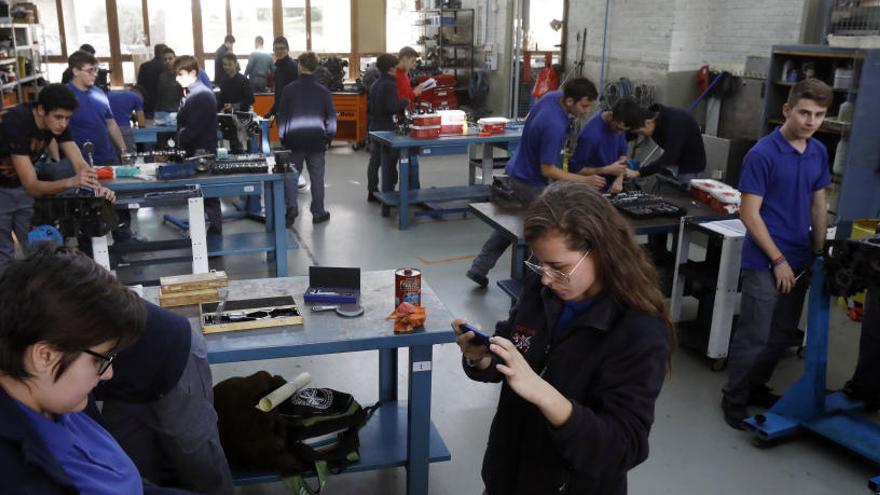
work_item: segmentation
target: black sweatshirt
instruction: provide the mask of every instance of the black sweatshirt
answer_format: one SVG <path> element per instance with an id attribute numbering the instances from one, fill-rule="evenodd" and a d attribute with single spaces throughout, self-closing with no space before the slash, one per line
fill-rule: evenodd
<path id="1" fill-rule="evenodd" d="M 656 104 L 649 108 L 653 112 L 659 112 L 656 122 L 656 127 L 651 139 L 664 150 L 662 156 L 639 170 L 641 177 L 649 176 L 659 172 L 668 166 L 678 166 L 678 174 L 691 174 L 703 172 L 706 166 L 706 156 L 702 138 L 702 132 L 697 122 L 691 114 L 681 109 Z"/>
<path id="2" fill-rule="evenodd" d="M 387 131 L 394 130 L 394 125 L 393 116 L 406 108 L 409 104 L 409 100 L 398 98 L 396 81 L 395 77 L 389 74 L 382 74 L 378 80 L 374 82 L 369 92 L 368 105 L 368 117 L 369 123 L 368 127 L 369 131 Z"/>
<path id="3" fill-rule="evenodd" d="M 276 114 L 282 96 L 283 90 L 288 84 L 294 81 L 298 78 L 298 64 L 288 56 L 278 60 L 275 64 L 274 83 L 274 100 L 273 105 L 266 117 L 271 116 Z"/>
<path id="4" fill-rule="evenodd" d="M 190 156 L 195 155 L 198 150 L 202 150 L 212 153 L 216 150 L 217 144 L 218 121 L 217 116 L 217 102 L 212 90 L 206 87 L 200 80 L 197 80 L 187 88 L 186 95 L 182 100 L 180 109 L 177 116 L 178 148 L 183 149 Z"/>
<path id="5" fill-rule="evenodd" d="M 299 78 L 285 88 L 279 105 L 277 119 L 279 132 L 284 148 L 299 153 L 323 152 L 334 137 L 337 125 L 336 114 L 330 91 L 325 87 L 317 82 L 312 74 L 301 74 Z"/>
<path id="6" fill-rule="evenodd" d="M 522 295 L 507 320 L 497 323 L 495 334 L 512 340 L 532 368 L 573 404 L 572 417 L 560 428 L 554 428 L 536 406 L 523 399 L 504 382 L 483 462 L 482 475 L 489 495 L 522 495 L 560 493 L 600 495 L 624 495 L 627 490 L 627 472 L 648 458 L 648 435 L 654 418 L 654 403 L 665 378 L 668 347 L 666 329 L 658 319 L 620 305 L 610 296 L 600 299 L 584 313 L 579 315 L 551 341 L 550 336 L 563 309 L 563 301 L 541 285 L 537 276 L 528 274 Z M 463 364 L 466 375 L 477 381 L 498 382 L 504 377 L 495 368 L 497 357 L 486 371 Z M 568 488 L 563 492 L 558 489 L 564 485 Z"/>
<path id="7" fill-rule="evenodd" d="M 234 76 L 225 78 L 220 84 L 220 92 L 218 104 L 218 108 L 222 108 L 225 104 L 232 104 L 235 110 L 248 110 L 253 104 L 255 99 L 251 85 L 247 78 L 240 73 L 236 73 Z"/>
<path id="8" fill-rule="evenodd" d="M 156 105 L 156 97 L 158 90 L 159 77 L 162 73 L 167 71 L 167 67 L 162 57 L 156 57 L 140 66 L 137 78 L 137 84 L 144 89 L 144 112 L 147 117 L 152 118 Z"/>

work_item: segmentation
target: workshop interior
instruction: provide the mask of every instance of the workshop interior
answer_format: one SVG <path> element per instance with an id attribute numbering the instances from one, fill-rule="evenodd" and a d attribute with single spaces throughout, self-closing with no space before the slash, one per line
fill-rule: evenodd
<path id="1" fill-rule="evenodd" d="M 880 494 L 880 0 L 654 0 L 0 0 L 0 460 L 4 493 L 17 494 L 537 494 Z"/>

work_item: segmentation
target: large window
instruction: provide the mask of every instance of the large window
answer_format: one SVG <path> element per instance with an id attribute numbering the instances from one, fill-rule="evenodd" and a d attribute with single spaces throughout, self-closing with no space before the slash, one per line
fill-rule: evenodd
<path id="1" fill-rule="evenodd" d="M 226 10 L 225 2 L 216 0 L 201 0 L 201 8 L 203 39 L 203 47 L 206 54 L 212 54 L 223 44 L 225 36 L 227 35 Z M 213 79 L 213 71 L 208 73 Z"/>
<path id="2" fill-rule="evenodd" d="M 292 54 L 306 51 L 306 0 L 283 0 L 282 6 L 283 16 L 283 34 L 288 40 Z"/>
<path id="3" fill-rule="evenodd" d="M 311 0 L 311 30 L 312 50 L 321 53 L 347 53 L 351 51 L 351 0 Z"/>
<path id="4" fill-rule="evenodd" d="M 386 13 L 386 50 L 390 53 L 397 53 L 403 46 L 411 46 L 421 52 L 424 51 L 417 44 L 421 29 L 417 27 L 418 15 L 414 10 L 413 3 L 409 0 L 387 0 Z"/>
<path id="5" fill-rule="evenodd" d="M 106 2 L 94 1 L 85 2 L 81 1 L 63 0 L 66 41 L 69 56 L 83 44 L 90 44 L 95 48 L 97 57 L 109 57 L 110 53 L 106 6 Z"/>
<path id="6" fill-rule="evenodd" d="M 192 13 L 188 3 L 181 0 L 149 0 L 148 9 L 151 41 L 153 45 L 163 43 L 174 49 L 177 55 L 193 54 L 193 38 Z"/>
<path id="7" fill-rule="evenodd" d="M 272 0 L 231 0 L 232 31 L 237 40 L 233 51 L 240 57 L 246 56 L 254 50 L 254 39 L 258 36 L 262 36 L 264 40 L 264 48 L 271 49 L 273 37 L 272 12 Z"/>
<path id="8" fill-rule="evenodd" d="M 61 43 L 61 39 L 55 0 L 33 0 L 38 8 L 39 19 L 44 27 L 44 40 L 37 40 L 46 47 L 47 55 L 63 55 Z"/>
<path id="9" fill-rule="evenodd" d="M 540 3 L 532 2 L 529 11 L 529 49 L 541 51 L 558 51 L 561 41 L 561 24 L 554 23 L 553 21 L 560 21 L 563 17 L 564 8 L 563 4 L 563 0 L 544 0 Z M 551 27 L 551 23 L 557 28 Z"/>
<path id="10" fill-rule="evenodd" d="M 121 52 L 123 54 L 130 54 L 134 51 L 139 51 L 147 39 L 144 32 L 142 0 L 116 0 Z"/>

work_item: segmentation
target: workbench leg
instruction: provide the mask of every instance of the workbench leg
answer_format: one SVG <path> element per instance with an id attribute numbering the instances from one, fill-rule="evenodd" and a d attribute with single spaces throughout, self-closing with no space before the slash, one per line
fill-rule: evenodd
<path id="1" fill-rule="evenodd" d="M 203 197 L 194 197 L 188 199 L 189 234 L 191 243 L 192 255 L 192 273 L 206 273 L 209 271 L 204 210 Z"/>
<path id="2" fill-rule="evenodd" d="M 110 233 L 103 236 L 95 237 L 91 237 L 92 254 L 93 260 L 99 265 L 111 272 L 111 268 L 109 256 L 109 243 Z"/>
<path id="3" fill-rule="evenodd" d="M 393 348 L 389 349 L 379 349 L 379 401 L 384 403 L 398 400 L 398 384 L 397 380 L 398 374 L 398 348 Z"/>
<path id="4" fill-rule="evenodd" d="M 482 170 L 482 185 L 491 185 L 494 171 L 494 149 L 492 145 L 488 143 L 483 144 Z"/>
<path id="5" fill-rule="evenodd" d="M 471 142 L 468 146 L 468 185 L 475 185 L 476 181 L 475 177 L 476 169 L 475 162 L 477 159 L 477 151 L 476 153 L 477 144 Z"/>
<path id="6" fill-rule="evenodd" d="M 272 181 L 273 193 L 273 202 L 274 216 L 273 220 L 275 237 L 276 277 L 286 277 L 288 273 L 287 246 L 287 233 L 285 223 L 285 209 L 284 184 L 282 180 Z"/>
<path id="7" fill-rule="evenodd" d="M 720 258 L 709 338 L 706 355 L 714 360 L 727 357 L 737 296 L 741 262 L 741 254 L 744 237 L 731 238 L 726 236 L 722 242 L 722 248 Z"/>
<path id="8" fill-rule="evenodd" d="M 673 322 L 677 322 L 681 320 L 681 312 L 684 289 L 684 280 L 680 273 L 680 268 L 688 261 L 690 243 L 689 238 L 690 233 L 685 218 L 681 218 L 680 222 L 678 240 L 676 247 L 676 259 L 673 268 L 673 283 L 670 298 L 670 314 Z"/>
<path id="9" fill-rule="evenodd" d="M 409 221 L 409 197 L 410 193 L 409 186 L 410 164 L 410 148 L 402 148 L 399 165 L 399 196 L 400 200 L 399 209 L 399 230 L 407 230 Z"/>
<path id="10" fill-rule="evenodd" d="M 392 192 L 394 188 L 394 184 L 392 182 L 392 171 L 391 167 L 395 167 L 397 163 L 391 163 L 391 149 L 378 141 L 374 141 L 372 146 L 380 146 L 380 161 L 381 165 L 380 188 L 381 192 Z M 382 206 L 382 216 L 386 217 L 390 216 L 390 206 L 383 203 Z"/>
<path id="11" fill-rule="evenodd" d="M 274 224 L 274 214 L 273 201 L 274 197 L 273 190 L 273 182 L 264 182 L 263 191 L 264 207 L 263 209 L 265 217 L 265 227 L 267 232 L 271 232 Z"/>
<path id="12" fill-rule="evenodd" d="M 430 422 L 431 407 L 432 345 L 409 347 L 409 389 L 408 412 L 407 463 L 407 495 L 427 495 L 429 486 Z"/>

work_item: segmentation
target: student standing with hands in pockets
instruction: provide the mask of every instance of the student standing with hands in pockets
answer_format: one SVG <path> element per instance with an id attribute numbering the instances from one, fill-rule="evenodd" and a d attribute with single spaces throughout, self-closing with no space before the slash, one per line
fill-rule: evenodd
<path id="1" fill-rule="evenodd" d="M 586 184 L 561 182 L 552 184 L 529 206 L 524 223 L 524 234 L 533 255 L 526 263 L 529 269 L 520 298 L 507 319 L 498 323 L 488 347 L 473 344 L 474 333 L 460 329 L 464 320 L 453 321 L 466 375 L 477 381 L 503 383 L 497 411 L 491 429 L 481 472 L 488 494 L 507 495 L 545 493 L 625 495 L 627 471 L 644 461 L 648 454 L 648 437 L 654 414 L 654 403 L 663 383 L 674 342 L 673 327 L 662 295 L 657 287 L 655 270 L 639 247 L 625 220 L 603 197 Z"/>

